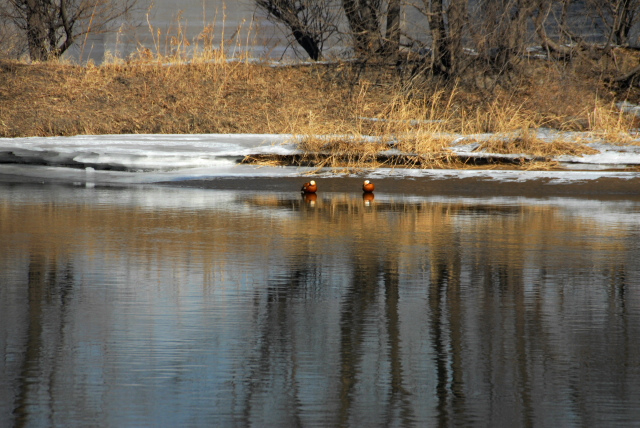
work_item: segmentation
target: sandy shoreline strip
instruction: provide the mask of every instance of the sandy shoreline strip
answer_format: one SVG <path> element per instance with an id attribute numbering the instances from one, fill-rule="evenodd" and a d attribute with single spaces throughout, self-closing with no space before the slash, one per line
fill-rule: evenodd
<path id="1" fill-rule="evenodd" d="M 640 177 L 634 174 L 626 176 L 604 176 L 592 179 L 574 179 L 570 172 L 565 179 L 550 177 L 521 177 L 516 180 L 511 177 L 499 179 L 483 176 L 462 176 L 392 177 L 386 178 L 374 177 L 309 176 L 287 177 L 263 177 L 237 176 L 187 179 L 181 180 L 126 184 L 120 183 L 96 182 L 96 186 L 121 187 L 158 185 L 174 187 L 263 192 L 288 192 L 299 193 L 301 185 L 313 177 L 319 184 L 318 196 L 324 193 L 362 193 L 361 188 L 364 178 L 371 178 L 376 186 L 375 194 L 391 194 L 413 196 L 436 196 L 503 197 L 507 196 L 540 197 L 566 197 L 610 199 L 640 199 Z M 21 183 L 73 185 L 81 185 L 84 183 L 61 178 L 45 178 L 6 174 L 0 174 L 0 183 Z"/>
<path id="2" fill-rule="evenodd" d="M 523 181 L 506 181 L 475 177 L 453 178 L 405 177 L 401 178 L 380 178 L 374 179 L 377 194 L 396 194 L 420 196 L 439 195 L 472 196 L 478 197 L 505 196 L 548 197 L 556 196 L 573 197 L 609 197 L 617 199 L 621 198 L 640 197 L 640 177 L 627 178 L 603 177 L 593 180 L 559 182 L 548 178 L 540 178 Z M 157 183 L 165 186 L 264 192 L 298 192 L 302 184 L 311 178 L 305 177 L 260 178 L 246 177 L 244 178 L 230 178 L 198 179 Z M 318 194 L 334 192 L 345 193 L 362 193 L 361 188 L 364 178 L 352 177 L 332 177 L 328 178 L 314 177 L 319 187 Z"/>

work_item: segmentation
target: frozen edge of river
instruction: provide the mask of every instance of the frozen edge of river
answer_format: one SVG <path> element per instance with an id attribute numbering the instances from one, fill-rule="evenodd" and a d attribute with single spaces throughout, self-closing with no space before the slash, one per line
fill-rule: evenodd
<path id="1" fill-rule="evenodd" d="M 368 176 L 376 179 L 395 178 L 443 180 L 455 178 L 512 183 L 543 180 L 548 184 L 591 181 L 602 179 L 632 180 L 640 177 L 640 172 L 620 171 L 628 166 L 640 166 L 640 146 L 613 144 L 582 133 L 561 133 L 563 139 L 591 139 L 586 143 L 601 153 L 582 156 L 563 156 L 556 158 L 568 169 L 563 171 L 538 171 L 475 169 L 423 169 L 383 168 L 362 170 L 356 173 L 347 173 L 337 170 L 302 167 L 274 167 L 236 164 L 238 160 L 249 154 L 271 154 L 288 155 L 297 153 L 293 135 L 281 134 L 145 134 L 60 137 L 0 138 L 0 181 L 50 181 L 80 183 L 131 184 L 217 179 L 266 178 L 300 177 L 313 173 L 320 177 Z M 509 158 L 526 157 L 520 154 L 505 155 L 477 152 L 479 140 L 497 137 L 492 134 L 458 136 L 450 148 L 453 153 L 476 157 Z M 559 137 L 559 133 L 541 128 L 537 136 L 545 142 Z"/>

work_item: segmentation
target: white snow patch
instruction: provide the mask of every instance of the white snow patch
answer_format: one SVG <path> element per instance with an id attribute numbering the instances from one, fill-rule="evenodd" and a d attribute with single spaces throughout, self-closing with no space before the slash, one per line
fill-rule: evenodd
<path id="1" fill-rule="evenodd" d="M 172 180 L 185 180 L 212 177 L 274 177 L 299 176 L 316 170 L 311 168 L 241 165 L 236 162 L 249 154 L 272 154 L 287 155 L 296 154 L 295 136 L 287 134 L 131 134 L 62 137 L 0 138 L 0 173 L 36 178 L 99 183 L 147 183 Z M 373 177 L 428 177 L 436 179 L 473 177 L 505 181 L 522 181 L 544 178 L 557 182 L 597 179 L 603 177 L 634 178 L 640 175 L 634 172 L 615 172 L 608 169 L 640 164 L 640 146 L 615 145 L 593 140 L 590 145 L 601 152 L 597 154 L 581 156 L 561 156 L 556 159 L 570 167 L 593 170 L 587 171 L 425 170 L 382 168 L 367 172 Z M 457 153 L 480 157 L 497 155 L 477 151 L 479 141 L 497 136 L 489 134 L 479 134 L 470 136 L 459 136 L 450 149 Z M 551 141 L 560 135 L 556 131 L 541 129 L 538 133 L 539 138 Z M 589 135 L 564 133 L 560 137 L 587 139 Z M 330 170 L 322 170 L 325 176 L 341 175 Z M 391 148 L 386 154 L 401 154 L 397 149 Z M 501 155 L 515 158 L 521 155 Z"/>

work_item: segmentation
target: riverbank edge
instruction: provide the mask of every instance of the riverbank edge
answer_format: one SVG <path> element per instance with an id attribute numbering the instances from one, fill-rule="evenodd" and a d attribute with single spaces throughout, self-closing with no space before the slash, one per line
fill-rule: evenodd
<path id="1" fill-rule="evenodd" d="M 427 196 L 486 197 L 552 197 L 609 198 L 613 199 L 635 197 L 640 198 L 640 176 L 635 175 L 607 177 L 603 176 L 592 179 L 571 179 L 572 175 L 578 176 L 579 172 L 568 172 L 566 178 L 560 179 L 556 177 L 530 176 L 523 175 L 517 180 L 510 178 L 492 178 L 485 175 L 469 177 L 381 177 L 371 178 L 376 187 L 374 194 L 382 195 Z M 307 177 L 253 177 L 233 178 L 196 179 L 157 182 L 152 184 L 182 188 L 196 188 L 216 190 L 246 191 L 258 194 L 273 192 L 291 192 L 299 195 L 301 185 L 311 178 Z M 366 175 L 356 177 L 313 177 L 319 186 L 318 197 L 329 196 L 339 193 L 362 194 L 361 186 Z"/>

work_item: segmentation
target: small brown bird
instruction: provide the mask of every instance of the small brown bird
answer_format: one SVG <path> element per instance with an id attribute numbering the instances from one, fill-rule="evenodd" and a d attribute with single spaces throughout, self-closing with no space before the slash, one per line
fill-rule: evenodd
<path id="1" fill-rule="evenodd" d="M 302 187 L 301 192 L 307 194 L 311 193 L 315 193 L 317 190 L 317 186 L 315 181 L 311 180 L 310 182 L 305 183 Z"/>
<path id="2" fill-rule="evenodd" d="M 375 187 L 373 183 L 369 180 L 365 180 L 363 186 L 362 185 L 362 190 L 366 193 L 370 193 L 374 191 Z"/>

